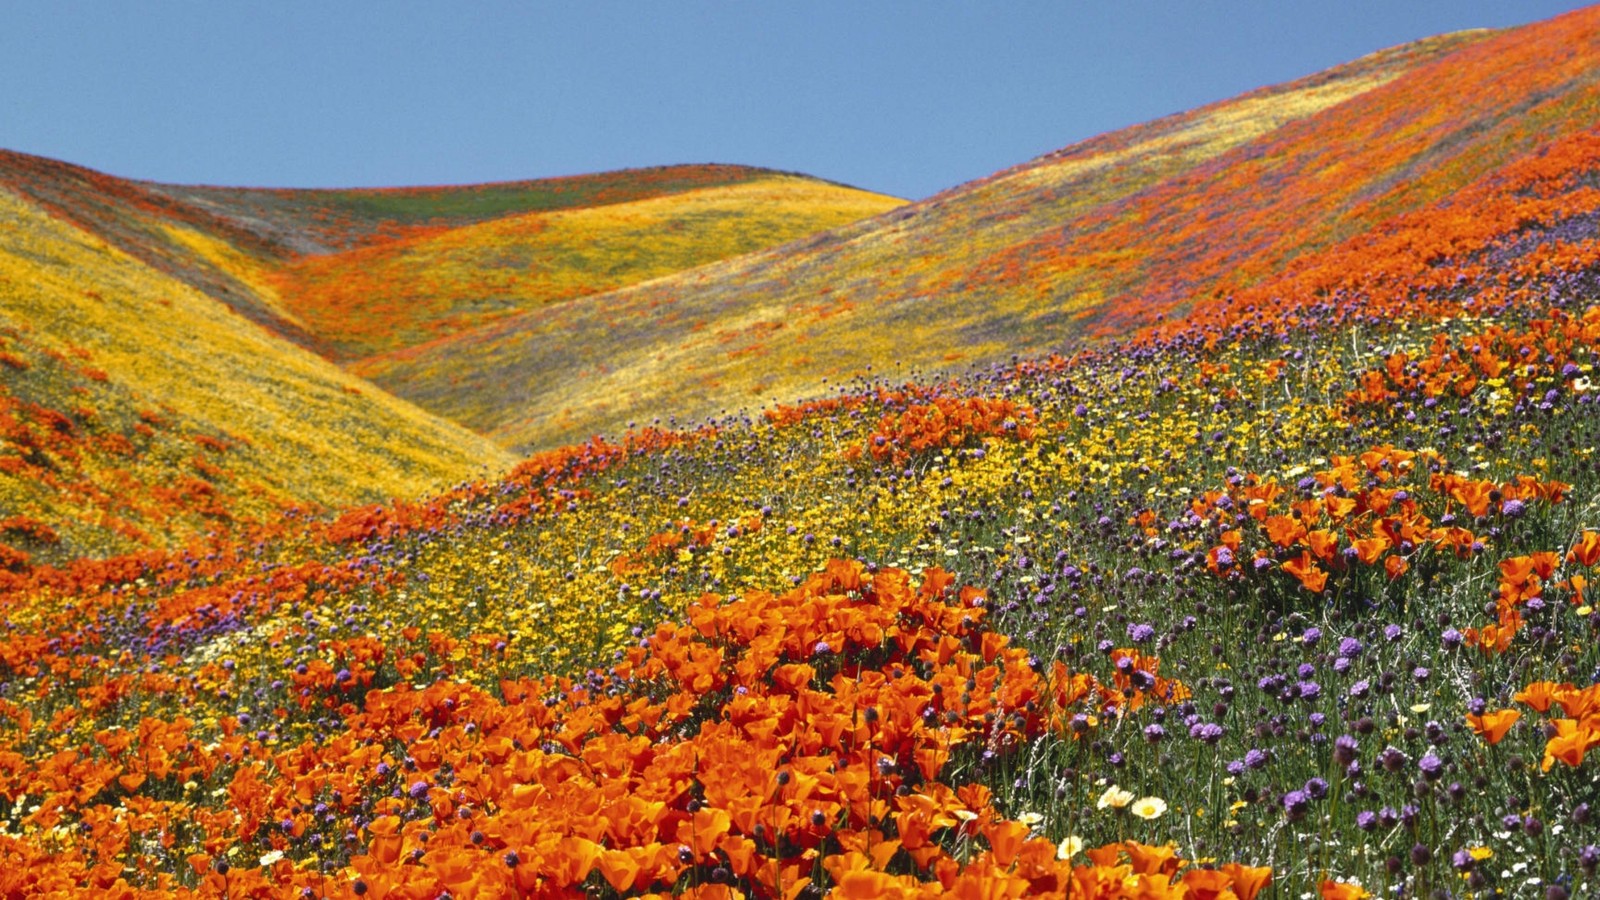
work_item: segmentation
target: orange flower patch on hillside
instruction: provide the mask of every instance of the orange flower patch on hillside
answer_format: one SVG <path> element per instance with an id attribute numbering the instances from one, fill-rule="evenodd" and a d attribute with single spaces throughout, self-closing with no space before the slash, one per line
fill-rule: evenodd
<path id="1" fill-rule="evenodd" d="M 1505 522 L 1525 515 L 1532 504 L 1560 504 L 1572 485 L 1523 475 L 1502 483 L 1449 472 L 1446 459 L 1436 453 L 1382 445 L 1355 455 L 1332 455 L 1329 467 L 1305 476 L 1292 490 L 1274 479 L 1247 472 L 1234 476 L 1227 490 L 1211 490 L 1189 502 L 1186 519 L 1221 529 L 1206 557 L 1206 569 L 1219 578 L 1239 579 L 1280 569 L 1308 592 L 1321 595 L 1334 577 L 1352 577 L 1364 570 L 1378 570 L 1388 582 L 1403 578 L 1415 564 L 1439 552 L 1464 560 L 1486 549 L 1485 539 L 1466 526 L 1485 527 L 1489 518 Z M 1548 580 L 1550 565 L 1560 560 L 1553 554 L 1538 554 L 1538 568 L 1520 577 L 1506 568 L 1519 562 L 1502 563 L 1507 580 L 1499 594 L 1507 618 L 1483 632 L 1468 630 L 1468 640 L 1504 644 L 1519 626 L 1514 604 L 1537 594 L 1541 575 Z M 1152 533 L 1154 512 L 1133 520 Z"/>
<path id="2" fill-rule="evenodd" d="M 848 896 L 928 896 L 951 891 L 1115 897 L 1133 883 L 1147 896 L 1179 897 L 1194 889 L 1253 896 L 1271 877 L 1265 869 L 1187 867 L 1170 848 L 1125 841 L 1085 852 L 1084 860 L 1001 813 L 988 789 L 973 781 L 972 759 L 1006 757 L 1081 711 L 1115 717 L 1151 698 L 1167 704 L 1188 696 L 1183 685 L 1156 677 L 1158 659 L 1119 649 L 1115 685 L 1056 663 L 1048 672 L 986 625 L 984 595 L 933 569 L 918 584 L 904 571 L 836 561 L 788 594 L 753 593 L 725 603 L 709 596 L 690 609 L 686 624 L 662 624 L 610 670 L 579 679 L 506 680 L 493 692 L 447 679 L 368 692 L 382 669 L 411 659 L 368 637 L 334 641 L 334 655 L 291 670 L 287 687 L 302 709 L 322 708 L 343 717 L 333 738 L 269 751 L 232 717 L 221 721 L 224 740 L 201 743 L 193 720 L 146 718 L 137 730 L 100 729 L 82 749 L 29 768 L 9 750 L 0 756 L 7 795 L 42 797 L 41 810 L 0 842 L 0 888 L 28 894 L 70 884 L 109 890 L 127 874 L 118 860 L 139 834 L 165 830 L 168 852 L 189 858 L 204 896 L 308 888 L 327 896 L 535 895 L 579 891 L 620 895 L 730 887 L 754 896 L 786 897 L 810 884 Z M 331 875 L 302 865 L 325 835 L 347 835 L 359 844 L 346 867 Z M 82 821 L 88 840 L 64 854 L 51 836 L 56 827 Z M 187 780 L 215 786 L 184 801 L 170 800 L 170 786 Z M 247 841 L 266 863 L 233 867 L 234 848 Z M 25 735 L 32 726 L 25 709 L 1 706 Z M 110 802 L 143 818 L 119 826 Z M 428 652 L 447 659 L 461 651 L 448 640 Z M 226 683 L 227 671 L 210 666 L 203 676 Z M 165 872 L 151 886 L 170 890 L 174 875 Z"/>
<path id="3" fill-rule="evenodd" d="M 966 447 L 989 437 L 1004 437 L 1027 441 L 1033 439 L 1039 419 L 1033 409 L 1010 400 L 979 397 L 938 397 L 926 403 L 915 403 L 898 412 L 884 416 L 877 429 L 867 440 L 865 448 L 874 459 L 900 464 L 926 451 Z"/>

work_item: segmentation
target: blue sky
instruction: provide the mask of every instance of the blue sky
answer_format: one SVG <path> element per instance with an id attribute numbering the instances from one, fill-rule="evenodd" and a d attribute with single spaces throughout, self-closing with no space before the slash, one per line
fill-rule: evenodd
<path id="1" fill-rule="evenodd" d="M 265 2 L 38 2 L 13 0 L 0 8 L 0 146 L 67 160 L 124 176 L 174 182 L 266 186 L 360 186 L 481 182 L 684 162 L 746 163 L 803 172 L 915 199 L 1097 134 L 1314 72 L 1393 44 L 1459 28 L 1508 26 L 1548 17 L 1579 4 L 1538 0 L 1133 2 L 695 2 L 576 0 L 561 3 Z"/>

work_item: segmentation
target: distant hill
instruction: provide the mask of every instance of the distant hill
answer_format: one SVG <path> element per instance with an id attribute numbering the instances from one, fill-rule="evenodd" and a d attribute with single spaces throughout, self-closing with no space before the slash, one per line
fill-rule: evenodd
<path id="1" fill-rule="evenodd" d="M 653 193 L 636 189 L 639 197 L 586 205 L 562 205 L 456 225 L 416 226 L 398 236 L 335 253 L 298 256 L 267 277 L 286 307 L 341 359 L 350 360 L 406 348 L 554 302 L 600 293 L 772 246 L 901 206 L 903 201 L 802 177 L 769 173 L 724 184 Z"/>
<path id="2" fill-rule="evenodd" d="M 501 184 L 368 190 L 281 190 L 177 186 L 134 181 L 27 154 L 0 151 L 0 198 L 7 227 L 0 239 L 0 376 L 0 521 L 38 523 L 51 540 L 28 539 L 39 560 L 168 544 L 269 517 L 285 506 L 332 508 L 423 493 L 475 475 L 504 471 L 515 458 L 506 451 L 337 367 L 378 351 L 403 350 L 510 314 L 626 285 L 775 244 L 900 205 L 901 201 L 810 178 L 741 166 L 675 166 Z"/>

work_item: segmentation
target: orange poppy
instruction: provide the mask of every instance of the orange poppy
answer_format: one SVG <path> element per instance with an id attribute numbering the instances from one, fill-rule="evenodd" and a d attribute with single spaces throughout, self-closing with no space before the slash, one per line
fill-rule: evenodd
<path id="1" fill-rule="evenodd" d="M 1183 873 L 1181 882 L 1187 890 L 1186 896 L 1187 900 L 1236 900 L 1236 892 L 1232 891 L 1232 878 L 1223 871 L 1215 869 L 1191 869 Z"/>
<path id="2" fill-rule="evenodd" d="M 1177 848 L 1171 845 L 1153 846 L 1143 844 L 1130 840 L 1123 845 L 1127 852 L 1134 872 L 1139 874 L 1172 876 L 1182 863 L 1177 856 Z"/>
<path id="3" fill-rule="evenodd" d="M 1592 531 L 1585 531 L 1569 552 L 1568 559 L 1589 567 L 1593 567 L 1600 563 L 1600 532 Z"/>
<path id="4" fill-rule="evenodd" d="M 1319 885 L 1321 900 L 1364 900 L 1373 896 L 1358 884 L 1351 882 L 1342 882 L 1326 880 Z"/>
<path id="5" fill-rule="evenodd" d="M 1507 708 L 1478 715 L 1468 714 L 1465 719 L 1475 733 L 1481 736 L 1491 745 L 1497 744 L 1521 716 L 1520 712 L 1514 709 Z"/>
<path id="6" fill-rule="evenodd" d="M 1570 719 L 1556 719 L 1553 724 L 1557 731 L 1556 735 L 1548 739 L 1541 765 L 1542 771 L 1548 771 L 1558 760 L 1572 767 L 1581 765 L 1586 752 L 1600 742 L 1600 731 L 1596 731 L 1591 724 Z"/>
<path id="7" fill-rule="evenodd" d="M 1600 683 L 1581 689 L 1574 689 L 1562 692 L 1556 698 L 1556 702 L 1569 717 L 1580 720 L 1588 719 L 1600 711 Z"/>
<path id="8" fill-rule="evenodd" d="M 1284 562 L 1282 568 L 1291 575 L 1300 581 L 1304 587 L 1314 593 L 1320 593 L 1325 589 L 1328 574 L 1316 566 L 1309 553 L 1303 551 L 1299 556 Z"/>
<path id="9" fill-rule="evenodd" d="M 1272 880 L 1272 870 L 1268 867 L 1254 867 L 1235 862 L 1230 862 L 1221 868 L 1233 879 L 1233 890 L 1240 900 L 1253 900 Z"/>
<path id="10" fill-rule="evenodd" d="M 1556 683 L 1548 681 L 1531 682 L 1521 691 L 1514 695 L 1513 699 L 1530 707 L 1539 712 L 1546 712 L 1552 703 L 1563 693 L 1572 689 L 1573 685 L 1569 683 Z"/>

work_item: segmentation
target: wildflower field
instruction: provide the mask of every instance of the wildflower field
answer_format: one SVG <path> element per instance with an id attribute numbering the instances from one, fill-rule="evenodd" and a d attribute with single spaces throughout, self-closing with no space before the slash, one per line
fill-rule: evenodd
<path id="1" fill-rule="evenodd" d="M 1500 154 L 1432 168 L 1378 162 L 1358 186 L 1346 219 L 1238 228 L 1233 253 L 1219 235 L 1109 274 L 1144 286 L 1149 307 L 1109 307 L 1069 345 L 916 376 L 837 378 L 827 389 L 709 419 L 670 405 L 609 437 L 567 444 L 475 476 L 441 449 L 372 472 L 455 466 L 453 486 L 380 503 L 297 502 L 269 440 L 217 450 L 203 420 L 156 416 L 132 454 L 108 437 L 139 399 L 105 394 L 117 416 L 49 418 L 41 383 L 120 391 L 124 376 L 84 374 L 92 359 L 34 349 L 40 325 L 3 331 L 0 470 L 69 499 L 0 520 L 0 895 L 409 898 L 519 896 L 1265 898 L 1600 897 L 1600 654 L 1600 127 L 1582 117 L 1600 101 L 1592 10 L 1512 33 L 1458 37 L 1411 52 L 1523 68 L 1537 43 L 1571 69 L 1499 127 Z M 97 552 L 71 516 L 115 512 L 114 488 L 158 482 L 164 464 L 194 467 L 198 488 L 121 514 L 174 523 L 167 532 L 125 535 L 125 552 Z M 1203 179 L 1220 217 L 1261 205 L 1216 186 L 1222 167 Z M 932 344 L 937 321 L 862 340 Z M 323 381 L 377 394 L 369 383 L 286 356 Z M 447 447 L 450 429 L 417 411 L 403 422 Z M 1329 107 L 1361 124 L 1376 86 Z M 1451 131 L 1422 104 L 1409 112 L 1415 133 Z M 701 271 L 707 282 L 770 258 L 756 256 Z M 1307 122 L 1301 140 L 1330 140 L 1327 121 Z"/>

